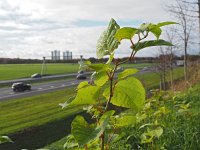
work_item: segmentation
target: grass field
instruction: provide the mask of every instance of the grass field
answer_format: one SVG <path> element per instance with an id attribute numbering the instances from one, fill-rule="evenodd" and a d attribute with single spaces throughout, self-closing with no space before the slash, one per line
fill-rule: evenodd
<path id="1" fill-rule="evenodd" d="M 5 80 L 14 79 L 30 77 L 32 74 L 37 73 L 41 73 L 42 64 L 5 64 L 4 65 L 0 65 L 0 80 Z M 44 74 L 63 74 L 68 73 L 77 72 L 78 70 L 79 65 L 77 64 L 68 63 L 64 64 L 58 64 L 54 63 L 56 64 L 46 64 L 46 68 L 44 70 Z"/>
<path id="2" fill-rule="evenodd" d="M 75 109 L 74 108 L 65 110 L 62 110 L 60 106 L 57 104 L 65 102 L 74 92 L 74 88 L 70 88 L 72 89 L 67 89 L 54 92 L 37 96 L 20 99 L 12 100 L 0 103 L 0 135 L 6 134 L 13 133 L 17 131 L 22 130 L 29 127 L 36 126 L 50 122 L 56 119 L 68 116 L 73 114 L 79 110 L 79 108 Z"/>
<path id="3" fill-rule="evenodd" d="M 23 78 L 30 77 L 32 74 L 41 72 L 42 65 L 40 64 L 2 64 L 4 65 L 0 65 L 0 80 L 6 80 Z M 78 63 L 75 64 L 71 63 L 62 63 L 56 64 L 46 64 L 46 68 L 44 70 L 44 74 L 50 74 L 48 75 L 57 74 L 63 74 L 77 72 L 79 67 Z M 140 64 L 125 64 L 122 66 L 126 68 L 129 67 L 142 67 L 155 65 L 152 63 L 142 63 Z"/>

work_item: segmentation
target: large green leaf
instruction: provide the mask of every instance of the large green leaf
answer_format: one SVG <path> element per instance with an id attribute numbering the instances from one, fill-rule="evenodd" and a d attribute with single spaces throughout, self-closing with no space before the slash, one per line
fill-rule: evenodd
<path id="1" fill-rule="evenodd" d="M 97 56 L 98 58 L 102 58 L 106 55 L 108 55 L 112 53 L 115 49 L 117 49 L 119 44 L 121 44 L 117 41 L 118 40 L 114 38 L 114 36 L 119 28 L 120 28 L 119 26 L 114 19 L 111 19 L 108 27 L 101 35 L 97 42 L 97 49 L 96 53 L 97 51 Z"/>
<path id="2" fill-rule="evenodd" d="M 124 27 L 120 29 L 116 32 L 115 37 L 119 42 L 124 39 L 132 39 L 133 36 L 137 33 L 138 29 L 129 27 Z"/>
<path id="3" fill-rule="evenodd" d="M 136 51 L 138 51 L 145 48 L 155 46 L 173 46 L 173 44 L 171 44 L 171 43 L 161 39 L 157 40 L 153 40 L 141 42 L 136 43 L 134 49 Z"/>
<path id="4" fill-rule="evenodd" d="M 124 80 L 120 80 L 116 85 L 115 87 L 113 96 L 111 100 L 111 103 L 117 106 L 120 106 L 133 109 L 133 110 L 138 111 L 142 108 L 144 103 L 145 97 L 145 90 L 143 86 L 139 80 L 134 77 L 129 77 Z M 110 92 L 109 88 L 106 88 L 103 94 L 106 98 L 108 101 L 110 93 Z"/>
<path id="5" fill-rule="evenodd" d="M 95 139 L 99 138 L 99 137 L 101 133 L 101 128 L 96 128 L 95 124 L 93 124 L 89 125 L 82 116 L 75 116 L 77 117 L 73 120 L 72 125 L 72 131 L 71 129 L 72 134 L 78 143 L 80 147 L 82 147 L 88 143 L 95 140 Z"/>
<path id="6" fill-rule="evenodd" d="M 138 72 L 138 70 L 134 68 L 130 68 L 132 69 L 127 69 L 122 72 L 118 74 L 118 79 L 122 79 L 126 77 L 134 74 Z"/>
<path id="7" fill-rule="evenodd" d="M 78 143 L 81 147 L 99 138 L 102 133 L 103 133 L 107 126 L 109 122 L 110 118 L 115 112 L 114 110 L 110 110 L 112 111 L 107 111 L 107 112 L 103 114 L 99 121 L 100 125 L 96 126 L 95 124 L 91 124 L 89 125 L 82 116 L 78 116 L 73 120 L 72 125 L 72 133 Z"/>
<path id="8" fill-rule="evenodd" d="M 97 101 L 99 94 L 100 87 L 96 86 L 89 85 L 89 86 L 79 89 L 77 94 L 74 100 L 70 103 L 68 104 L 72 106 L 73 105 L 86 105 L 95 104 Z"/>

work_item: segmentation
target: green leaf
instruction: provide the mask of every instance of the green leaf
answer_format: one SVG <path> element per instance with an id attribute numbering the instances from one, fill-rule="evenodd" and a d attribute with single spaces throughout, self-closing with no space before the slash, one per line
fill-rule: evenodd
<path id="1" fill-rule="evenodd" d="M 97 127 L 93 124 L 89 125 L 82 116 L 75 116 L 77 117 L 73 120 L 72 125 L 72 131 L 71 129 L 72 134 L 78 143 L 80 147 L 82 147 L 88 143 L 95 140 L 95 139 L 99 138 L 99 137 L 101 134 L 101 129 L 99 128 L 95 128 Z"/>
<path id="2" fill-rule="evenodd" d="M 113 110 L 109 110 L 111 111 L 108 111 L 102 115 L 99 121 L 100 125 L 100 127 L 103 129 L 101 130 L 105 130 L 106 127 L 110 119 L 110 117 L 116 112 Z"/>
<path id="3" fill-rule="evenodd" d="M 77 86 L 77 90 L 78 90 L 87 86 L 89 86 L 88 81 L 84 81 L 78 84 L 80 85 Z"/>
<path id="4" fill-rule="evenodd" d="M 98 72 L 98 71 L 107 70 L 108 66 L 107 64 L 92 64 L 88 65 L 88 67 Z"/>
<path id="5" fill-rule="evenodd" d="M 134 74 L 138 72 L 138 70 L 134 68 L 130 69 L 127 69 L 122 72 L 118 74 L 118 79 L 122 79 L 126 77 Z"/>
<path id="6" fill-rule="evenodd" d="M 149 31 L 149 29 L 153 26 L 155 25 L 151 23 L 144 23 L 142 24 L 141 24 L 137 33 L 144 32 L 145 31 Z"/>
<path id="7" fill-rule="evenodd" d="M 114 125 L 117 127 L 115 128 L 119 128 L 131 126 L 133 127 L 136 123 L 136 116 L 135 116 L 128 114 L 122 114 L 124 115 L 116 116 L 114 119 Z"/>
<path id="8" fill-rule="evenodd" d="M 64 145 L 64 149 L 74 149 L 78 147 L 78 144 L 75 139 L 73 135 L 72 136 L 71 134 L 67 136 L 67 140 L 65 144 Z"/>
<path id="9" fill-rule="evenodd" d="M 157 129 L 151 130 L 142 134 L 141 137 L 141 143 L 148 143 L 152 142 L 154 137 L 158 138 L 162 135 L 163 131 L 164 130 L 160 127 L 155 128 Z"/>
<path id="10" fill-rule="evenodd" d="M 94 77 L 95 77 L 94 83 L 98 86 L 103 86 L 107 81 L 108 83 L 108 76 L 106 72 L 104 71 L 100 71 L 102 72 L 97 72 Z"/>
<path id="11" fill-rule="evenodd" d="M 13 144 L 13 141 L 7 136 L 0 136 L 0 144 L 8 142 L 12 142 Z"/>
<path id="12" fill-rule="evenodd" d="M 79 89 L 77 94 L 74 100 L 70 103 L 69 104 L 70 106 L 75 105 L 86 105 L 95 104 L 97 101 L 99 94 L 100 87 L 90 85 L 84 88 Z"/>
<path id="13" fill-rule="evenodd" d="M 115 87 L 113 96 L 111 100 L 111 102 L 113 105 L 120 106 L 133 109 L 134 111 L 138 111 L 143 107 L 145 98 L 145 90 L 143 86 L 139 80 L 134 77 L 128 77 L 130 78 L 126 78 L 126 80 L 122 80 L 117 83 Z M 105 96 L 108 101 L 110 93 L 110 92 L 109 88 L 106 88 L 103 94 Z"/>
<path id="14" fill-rule="evenodd" d="M 75 96 L 73 96 L 69 98 L 65 103 L 61 103 L 59 104 L 62 108 L 63 109 L 69 105 L 74 99 Z"/>
<path id="15" fill-rule="evenodd" d="M 173 46 L 173 44 L 171 44 L 171 43 L 161 39 L 157 40 L 153 40 L 141 42 L 136 43 L 134 49 L 136 51 L 138 51 L 145 48 L 155 46 Z"/>
<path id="16" fill-rule="evenodd" d="M 81 147 L 99 138 L 102 133 L 103 133 L 109 122 L 110 118 L 115 112 L 114 110 L 110 110 L 112 111 L 108 111 L 102 115 L 99 121 L 100 125 L 98 126 L 94 125 L 96 124 L 91 124 L 89 125 L 82 116 L 78 116 L 73 120 L 72 125 L 72 134 L 75 138 L 78 143 Z"/>
<path id="17" fill-rule="evenodd" d="M 137 33 L 138 29 L 129 27 L 124 27 L 120 29 L 116 32 L 115 37 L 119 42 L 124 39 L 132 39 L 133 36 Z"/>
<path id="18" fill-rule="evenodd" d="M 160 22 L 162 23 L 158 23 L 157 26 L 158 27 L 166 26 L 166 25 L 179 24 L 175 22 Z"/>
<path id="19" fill-rule="evenodd" d="M 151 32 L 155 35 L 158 40 L 160 36 L 162 32 L 162 31 L 159 27 L 155 26 L 154 28 L 150 29 L 150 33 Z"/>
<path id="20" fill-rule="evenodd" d="M 120 28 L 119 26 L 114 19 L 111 19 L 108 27 L 101 35 L 97 42 L 97 49 L 96 53 L 97 51 L 97 56 L 98 58 L 102 58 L 106 55 L 108 55 L 112 53 L 115 49 L 117 49 L 119 44 L 121 44 L 117 41 L 118 40 L 114 38 L 114 36 L 119 28 Z"/>

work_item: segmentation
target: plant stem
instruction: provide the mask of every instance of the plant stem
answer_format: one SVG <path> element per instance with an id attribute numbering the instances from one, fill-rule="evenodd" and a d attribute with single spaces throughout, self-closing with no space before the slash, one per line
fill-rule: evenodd
<path id="1" fill-rule="evenodd" d="M 107 111 L 108 108 L 111 100 L 113 96 L 113 92 L 114 88 L 113 85 L 113 81 L 116 69 L 117 69 L 118 65 L 118 62 L 117 64 L 116 62 L 115 67 L 111 73 L 110 77 L 109 75 L 110 85 L 110 93 L 109 98 L 106 105 L 105 111 Z"/>
<path id="2" fill-rule="evenodd" d="M 101 136 L 102 141 L 101 146 L 101 150 L 104 150 L 104 136 L 105 132 L 103 132 L 103 134 Z"/>

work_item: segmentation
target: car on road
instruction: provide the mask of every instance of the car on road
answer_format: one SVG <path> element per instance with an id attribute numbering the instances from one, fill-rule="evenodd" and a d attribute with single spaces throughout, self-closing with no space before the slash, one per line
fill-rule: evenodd
<path id="1" fill-rule="evenodd" d="M 29 84 L 27 84 L 23 82 L 19 82 L 17 83 L 13 83 L 12 87 L 13 91 L 20 91 L 21 92 L 27 90 L 31 90 L 31 85 Z"/>
<path id="2" fill-rule="evenodd" d="M 75 77 L 79 80 L 83 80 L 87 78 L 84 72 L 85 71 L 79 71 L 77 77 Z"/>
<path id="3" fill-rule="evenodd" d="M 31 75 L 31 78 L 41 78 L 42 76 L 42 75 L 38 73 L 34 73 L 36 74 Z"/>

